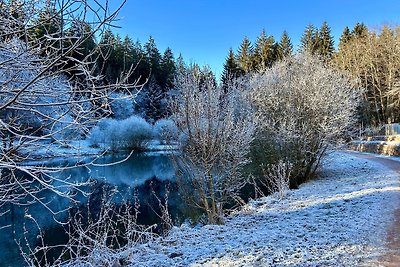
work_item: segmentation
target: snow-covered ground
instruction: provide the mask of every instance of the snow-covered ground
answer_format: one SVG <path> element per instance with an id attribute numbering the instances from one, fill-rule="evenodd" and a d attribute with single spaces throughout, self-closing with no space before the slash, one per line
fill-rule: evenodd
<path id="1" fill-rule="evenodd" d="M 102 153 L 102 150 L 98 148 L 94 148 L 90 146 L 90 142 L 87 140 L 76 140 L 74 141 L 70 141 L 64 144 L 56 143 L 52 143 L 46 142 L 35 144 L 34 148 L 29 146 L 24 147 L 24 150 L 20 151 L 23 155 L 29 155 L 34 158 L 43 158 L 43 157 L 47 158 L 67 156 L 73 157 L 72 156 L 78 157 L 90 155 L 98 155 Z"/>
<path id="2" fill-rule="evenodd" d="M 148 243 L 129 248 L 117 257 L 133 266 L 372 266 L 385 252 L 385 238 L 386 230 L 393 218 L 393 211 L 398 202 L 400 191 L 398 174 L 379 164 L 344 153 L 336 152 L 328 156 L 318 179 L 303 184 L 298 190 L 290 191 L 284 199 L 280 200 L 274 195 L 251 202 L 239 212 L 227 218 L 225 226 L 209 225 L 194 228 L 186 225 L 173 228 L 169 236 L 156 239 Z"/>
<path id="3" fill-rule="evenodd" d="M 46 163 L 47 159 L 62 158 L 75 158 L 80 161 L 82 157 L 93 156 L 99 156 L 107 154 L 110 150 L 105 149 L 91 146 L 90 141 L 86 139 L 84 140 L 80 140 L 70 141 L 66 144 L 62 145 L 55 143 L 41 143 L 31 147 L 27 146 L 19 151 L 22 155 L 30 159 L 23 162 L 26 164 L 31 164 Z M 177 149 L 177 144 L 171 144 L 169 145 L 161 143 L 158 139 L 149 141 L 145 151 L 146 155 L 161 154 L 167 154 L 174 153 Z M 127 155 L 130 151 L 125 151 Z M 34 160 L 39 159 L 41 160 Z"/>

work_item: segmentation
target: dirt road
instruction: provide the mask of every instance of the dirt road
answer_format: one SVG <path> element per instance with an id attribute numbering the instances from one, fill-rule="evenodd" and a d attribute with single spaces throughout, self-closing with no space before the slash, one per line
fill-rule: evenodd
<path id="1" fill-rule="evenodd" d="M 378 260 L 378 266 L 393 267 L 400 267 L 400 193 L 398 196 L 398 208 L 394 212 L 394 220 L 391 224 L 387 231 L 387 240 L 386 238 L 388 252 L 384 255 Z M 400 161 L 390 159 L 377 156 L 370 154 L 364 154 L 356 152 L 347 152 L 357 157 L 366 159 L 377 162 L 395 171 L 399 174 L 399 180 L 400 178 Z"/>

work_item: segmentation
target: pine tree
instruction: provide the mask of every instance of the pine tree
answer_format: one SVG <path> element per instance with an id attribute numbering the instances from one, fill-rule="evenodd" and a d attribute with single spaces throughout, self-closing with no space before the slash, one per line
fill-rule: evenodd
<path id="1" fill-rule="evenodd" d="M 89 23 L 82 21 L 75 20 L 72 24 L 70 28 L 66 32 L 66 41 L 64 45 L 67 52 L 71 47 L 75 46 L 76 47 L 67 57 L 64 68 L 68 74 L 75 79 L 79 79 L 76 75 L 82 74 L 80 70 L 79 71 L 80 62 L 84 61 L 91 65 L 90 69 L 95 69 L 96 65 L 95 60 L 96 56 L 94 52 L 97 46 L 93 34 L 92 29 Z"/>
<path id="2" fill-rule="evenodd" d="M 158 68 L 161 60 L 161 55 L 155 43 L 155 41 L 152 36 L 150 36 L 148 42 L 144 45 L 147 58 L 149 63 L 150 63 L 151 67 L 155 69 Z"/>
<path id="3" fill-rule="evenodd" d="M 269 67 L 271 67 L 274 62 L 276 61 L 277 57 L 275 47 L 275 41 L 273 37 L 274 36 L 267 36 L 265 30 L 263 30 L 260 35 L 257 39 L 254 53 L 253 58 L 253 62 L 252 69 L 263 69 Z"/>
<path id="4" fill-rule="evenodd" d="M 112 63 L 113 69 L 112 71 L 115 81 L 119 81 L 124 74 L 128 71 L 127 67 L 125 63 L 125 56 L 124 47 L 121 38 L 119 34 L 115 35 L 116 41 L 114 44 L 114 54 L 112 59 Z"/>
<path id="5" fill-rule="evenodd" d="M 127 34 L 122 42 L 123 60 L 123 68 L 125 72 L 129 71 L 137 65 L 138 61 L 137 57 L 135 54 L 134 45 L 132 40 Z M 129 77 L 129 82 L 133 82 L 131 77 Z"/>
<path id="6" fill-rule="evenodd" d="M 137 40 L 134 45 L 134 49 L 136 53 L 141 55 L 144 56 L 144 51 L 142 45 L 139 40 Z"/>
<path id="7" fill-rule="evenodd" d="M 309 24 L 305 30 L 301 38 L 301 44 L 300 51 L 305 52 L 307 52 L 313 54 L 315 50 L 315 45 L 316 41 L 315 38 L 316 34 L 316 30 L 314 26 L 311 24 Z"/>
<path id="8" fill-rule="evenodd" d="M 327 24 L 321 28 L 321 32 L 311 24 L 309 24 L 302 35 L 300 51 L 303 52 L 307 52 L 313 55 L 318 54 L 322 54 L 322 50 L 324 50 L 323 54 L 324 53 L 328 54 L 331 46 L 331 38 L 333 40 L 330 34 L 330 30 Z M 323 38 L 327 38 L 324 42 Z M 333 48 L 333 42 L 332 44 L 332 50 Z"/>
<path id="9" fill-rule="evenodd" d="M 166 116 L 166 105 L 164 104 L 165 100 L 165 95 L 153 76 L 150 80 L 147 87 L 145 100 L 144 103 L 144 109 L 146 120 L 147 120 L 153 123 L 158 120 Z"/>
<path id="10" fill-rule="evenodd" d="M 320 53 L 320 49 L 322 42 L 321 38 L 321 34 L 319 30 L 320 29 L 315 29 L 313 39 L 313 43 L 311 53 L 315 55 Z"/>
<path id="11" fill-rule="evenodd" d="M 147 94 L 149 101 L 146 114 L 151 119 L 157 120 L 163 116 L 163 113 L 161 105 L 163 99 L 165 98 L 164 89 L 160 86 L 164 83 L 163 78 L 163 74 L 161 69 L 161 65 L 162 57 L 158 49 L 152 36 L 150 36 L 148 41 L 144 46 L 145 51 L 146 55 L 145 60 L 150 68 L 150 81 L 147 87 Z"/>
<path id="12" fill-rule="evenodd" d="M 292 55 L 293 53 L 293 46 L 291 42 L 291 40 L 287 32 L 288 31 L 284 31 L 281 37 L 278 48 L 278 58 L 281 59 Z"/>
<path id="13" fill-rule="evenodd" d="M 359 23 L 357 22 L 352 31 L 352 35 L 357 38 L 360 37 L 365 37 L 365 36 L 368 32 L 368 30 L 364 23 Z"/>
<path id="14" fill-rule="evenodd" d="M 160 85 L 164 90 L 165 91 L 173 87 L 174 77 L 176 72 L 176 68 L 173 54 L 171 49 L 168 47 L 165 51 L 162 58 L 161 63 L 161 79 L 160 77 L 161 82 Z"/>
<path id="15" fill-rule="evenodd" d="M 245 72 L 243 73 L 248 73 L 251 71 L 252 67 L 252 62 L 253 48 L 251 43 L 247 36 L 245 37 L 242 42 L 239 48 L 237 58 L 238 56 L 238 61 L 240 68 Z"/>
<path id="16" fill-rule="evenodd" d="M 134 55 L 136 55 L 137 59 L 137 66 L 134 73 L 135 81 L 138 81 L 139 84 L 143 84 L 146 83 L 150 76 L 150 65 L 146 57 L 146 53 L 143 48 L 142 45 L 139 40 L 137 40 L 134 45 Z"/>
<path id="17" fill-rule="evenodd" d="M 98 60 L 97 60 L 100 66 L 100 72 L 105 78 L 105 83 L 110 84 L 117 82 L 119 78 L 124 71 L 123 53 L 123 46 L 121 43 L 120 37 L 113 34 L 111 30 L 106 30 L 103 35 L 99 43 L 99 51 L 100 55 Z"/>
<path id="18" fill-rule="evenodd" d="M 134 44 L 131 38 L 127 35 L 123 38 L 122 45 L 124 53 L 124 65 L 125 69 L 129 69 L 132 64 L 133 64 L 134 60 L 135 49 L 134 48 Z"/>
<path id="19" fill-rule="evenodd" d="M 155 41 L 152 36 L 150 36 L 148 41 L 144 46 L 146 54 L 146 60 L 149 65 L 150 65 L 151 71 L 151 75 L 155 77 L 155 81 L 158 85 L 160 81 L 161 69 L 160 71 L 161 65 L 160 67 L 161 59 L 161 55 L 155 43 Z"/>
<path id="20" fill-rule="evenodd" d="M 91 27 L 89 23 L 85 22 L 78 22 L 80 27 L 75 34 L 74 32 L 76 38 L 77 33 L 82 41 L 83 40 L 84 40 L 81 44 L 78 49 L 79 53 L 81 53 L 81 57 L 82 59 L 89 55 L 95 49 L 97 45 L 93 35 L 93 32 Z"/>
<path id="21" fill-rule="evenodd" d="M 242 73 L 240 72 L 242 72 L 236 60 L 236 58 L 232 48 L 230 48 L 228 56 L 224 65 L 224 69 L 222 75 L 222 81 L 224 88 L 227 88 L 227 85 L 230 80 L 239 77 Z"/>
<path id="22" fill-rule="evenodd" d="M 185 71 L 186 73 L 187 67 L 182 56 L 181 52 L 176 60 L 176 68 L 177 74 L 183 74 Z"/>
<path id="23" fill-rule="evenodd" d="M 339 41 L 339 50 L 343 48 L 345 44 L 349 42 L 352 38 L 353 37 L 352 34 L 349 29 L 347 25 L 344 29 Z"/>
<path id="24" fill-rule="evenodd" d="M 60 34 L 62 24 L 61 20 L 55 7 L 55 4 L 50 1 L 46 1 L 45 7 L 43 9 L 40 13 L 38 17 L 34 22 L 34 25 L 39 25 L 32 29 L 31 36 L 34 40 L 38 40 L 44 37 L 45 35 L 55 37 L 60 37 L 54 34 Z"/>
<path id="25" fill-rule="evenodd" d="M 149 69 L 148 67 L 144 67 L 145 64 L 143 58 L 143 53 L 140 42 L 134 42 L 127 34 L 121 44 L 122 60 L 122 70 L 126 73 L 130 72 L 130 76 L 128 78 L 128 82 L 131 83 L 139 82 L 139 84 L 145 83 L 144 77 L 148 78 L 148 72 L 142 69 Z M 145 72 L 147 76 L 141 76 L 145 74 L 142 72 Z"/>
<path id="26" fill-rule="evenodd" d="M 26 34 L 25 30 L 26 22 L 30 19 L 27 14 L 26 10 L 24 8 L 24 3 L 20 1 L 14 0 L 7 1 L 0 1 L 0 18 L 2 19 L 3 23 L 6 22 L 6 25 L 0 25 L 0 40 L 11 39 L 15 37 L 21 39 L 26 40 Z"/>
<path id="27" fill-rule="evenodd" d="M 319 32 L 319 40 L 318 51 L 321 56 L 326 59 L 330 59 L 332 57 L 334 50 L 334 41 L 332 36 L 331 35 L 331 30 L 326 21 L 324 21 Z"/>

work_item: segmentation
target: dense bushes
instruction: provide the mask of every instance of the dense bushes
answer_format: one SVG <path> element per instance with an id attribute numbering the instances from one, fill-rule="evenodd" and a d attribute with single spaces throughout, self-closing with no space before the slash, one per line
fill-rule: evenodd
<path id="1" fill-rule="evenodd" d="M 160 141 L 164 143 L 169 144 L 173 141 L 176 141 L 178 138 L 178 130 L 175 124 L 172 120 L 165 119 L 161 119 L 155 123 L 154 126 L 154 130 L 156 137 L 158 137 Z"/>
<path id="2" fill-rule="evenodd" d="M 130 95 L 122 93 L 113 92 L 109 97 L 109 101 L 112 113 L 114 118 L 118 120 L 126 119 L 133 115 L 134 109 L 133 101 L 134 95 Z"/>
<path id="3" fill-rule="evenodd" d="M 149 142 L 154 139 L 158 140 L 162 143 L 170 144 L 172 142 L 178 139 L 178 134 L 177 129 L 173 121 L 166 119 L 162 119 L 156 122 L 154 126 L 153 126 L 140 117 L 136 116 L 132 116 L 123 120 L 119 120 L 107 118 L 100 121 L 91 131 L 88 137 L 91 146 L 98 147 L 105 149 L 109 149 L 114 151 L 119 150 L 135 150 L 140 151 L 146 149 Z"/>
<path id="4" fill-rule="evenodd" d="M 126 119 L 118 121 L 113 119 L 104 119 L 99 122 L 97 126 L 93 128 L 88 138 L 92 146 L 101 147 L 105 149 L 117 150 L 121 149 L 142 150 L 146 147 L 147 143 L 152 139 L 153 133 L 152 126 L 142 118 L 136 116 L 132 116 Z"/>

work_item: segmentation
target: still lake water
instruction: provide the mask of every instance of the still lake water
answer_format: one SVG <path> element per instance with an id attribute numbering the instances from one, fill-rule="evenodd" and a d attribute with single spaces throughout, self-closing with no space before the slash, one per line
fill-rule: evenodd
<path id="1" fill-rule="evenodd" d="M 138 223 L 149 225 L 160 222 L 159 216 L 155 213 L 159 211 L 158 202 L 153 192 L 162 200 L 168 187 L 169 194 L 168 206 L 172 218 L 176 223 L 180 223 L 186 218 L 195 217 L 197 213 L 192 208 L 185 205 L 178 193 L 175 175 L 175 170 L 171 160 L 168 155 L 153 153 L 151 154 L 137 154 L 122 162 L 115 165 L 105 166 L 105 164 L 121 161 L 127 155 L 107 155 L 95 161 L 96 165 L 89 165 L 85 167 L 78 167 L 65 170 L 56 175 L 63 180 L 67 179 L 71 182 L 76 181 L 86 181 L 91 178 L 96 181 L 84 189 L 92 194 L 87 198 L 78 192 L 74 198 L 79 201 L 79 207 L 85 208 L 89 202 L 91 207 L 95 207 L 107 193 L 103 193 L 115 187 L 119 192 L 112 203 L 133 202 L 136 196 L 140 203 Z M 26 207 L 9 205 L 3 208 L 11 211 L 0 217 L 0 227 L 9 226 L 0 230 L 0 266 L 21 266 L 25 265 L 20 255 L 19 249 L 15 240 L 21 240 L 22 245 L 26 243 L 25 238 L 31 245 L 35 245 L 40 241 L 37 237 L 39 233 L 38 225 L 44 234 L 45 240 L 48 244 L 59 244 L 67 241 L 63 228 L 53 220 L 66 221 L 68 218 L 68 212 L 61 212 L 55 216 L 42 205 L 34 204 Z M 54 211 L 62 211 L 74 205 L 72 201 L 50 192 L 43 192 L 41 196 Z M 72 160 L 63 159 L 51 162 L 52 166 L 60 165 L 64 166 L 75 164 Z M 36 220 L 38 226 L 26 216 L 27 213 Z M 90 202 L 98 201 L 94 205 Z"/>

